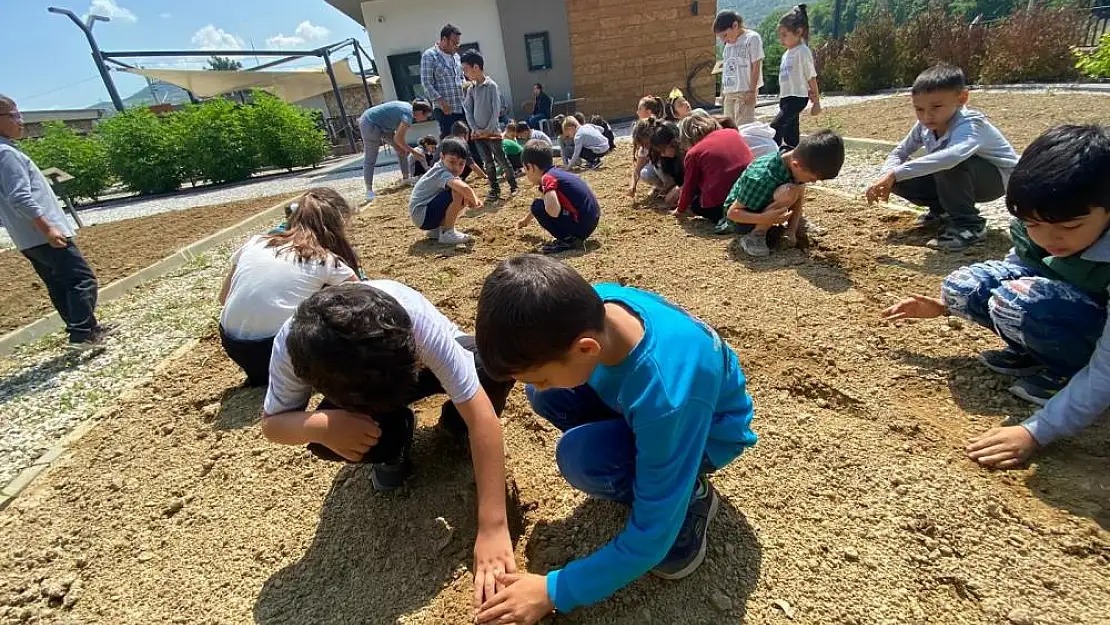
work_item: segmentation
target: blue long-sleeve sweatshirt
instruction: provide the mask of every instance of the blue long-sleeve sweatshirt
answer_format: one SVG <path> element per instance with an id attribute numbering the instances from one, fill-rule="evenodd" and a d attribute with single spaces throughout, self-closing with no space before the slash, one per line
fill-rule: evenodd
<path id="1" fill-rule="evenodd" d="M 634 432 L 636 448 L 634 499 L 631 515 L 622 531 L 609 543 L 591 555 L 569 563 L 565 568 L 547 573 L 547 591 L 559 612 L 601 601 L 650 570 L 662 560 L 680 531 L 703 456 L 715 467 L 721 469 L 758 440 L 750 426 L 753 414 L 752 403 L 736 354 L 709 326 L 656 294 L 612 284 L 599 284 L 594 287 L 604 301 L 619 303 L 638 316 L 644 327 L 644 338 L 622 362 L 612 367 L 598 366 L 588 382 L 608 406 L 621 413 Z"/>

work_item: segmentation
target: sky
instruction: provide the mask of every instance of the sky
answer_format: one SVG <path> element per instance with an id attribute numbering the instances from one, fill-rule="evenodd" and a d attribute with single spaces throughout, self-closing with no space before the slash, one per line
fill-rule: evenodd
<path id="1" fill-rule="evenodd" d="M 99 22 L 92 28 L 103 51 L 223 49 L 310 49 L 347 38 L 357 38 L 372 56 L 364 28 L 322 0 L 0 0 L 0 59 L 0 92 L 13 98 L 22 110 L 81 108 L 110 99 L 93 62 L 84 35 L 67 17 L 46 12 L 48 6 L 66 7 L 81 17 L 91 13 L 112 18 L 110 22 Z M 167 58 L 121 59 L 130 64 L 183 68 L 204 66 L 204 59 Z M 122 72 L 111 72 L 122 98 L 146 86 L 144 79 Z M 288 66 L 322 66 L 321 60 L 311 56 Z M 253 56 L 239 59 L 248 67 L 256 63 Z M 259 57 L 263 63 L 274 58 Z"/>

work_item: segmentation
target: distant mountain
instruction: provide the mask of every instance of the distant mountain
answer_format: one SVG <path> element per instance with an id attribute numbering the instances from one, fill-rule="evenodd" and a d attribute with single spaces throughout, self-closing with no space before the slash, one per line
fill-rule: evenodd
<path id="1" fill-rule="evenodd" d="M 156 104 L 185 104 L 190 102 L 187 91 L 175 85 L 160 81 L 153 81 L 149 87 L 144 87 L 124 99 L 124 104 L 126 109 L 150 106 Z M 107 111 L 111 114 L 115 114 L 115 108 L 111 101 L 101 101 L 87 107 L 89 109 L 99 109 Z"/>
<path id="2" fill-rule="evenodd" d="M 746 26 L 754 29 L 768 15 L 778 9 L 785 10 L 797 3 L 791 0 L 718 0 L 717 5 L 718 10 L 724 10 L 729 9 L 737 11 L 742 17 Z"/>

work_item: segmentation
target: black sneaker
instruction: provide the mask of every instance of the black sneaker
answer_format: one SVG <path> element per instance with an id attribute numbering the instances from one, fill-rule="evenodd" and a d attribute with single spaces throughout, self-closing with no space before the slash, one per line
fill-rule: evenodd
<path id="1" fill-rule="evenodd" d="M 689 505 L 683 524 L 675 541 L 663 561 L 651 570 L 652 574 L 659 578 L 671 580 L 681 579 L 693 573 L 704 561 L 707 549 L 707 530 L 709 523 L 717 513 L 719 505 L 719 497 L 715 489 L 705 475 L 700 475 L 696 481 L 694 494 Z"/>
<path id="2" fill-rule="evenodd" d="M 941 226 L 946 221 L 946 217 L 942 211 L 935 211 L 930 209 L 925 212 L 918 215 L 914 223 L 916 227 L 923 228 L 933 228 Z"/>
<path id="3" fill-rule="evenodd" d="M 1053 375 L 1047 372 L 1020 378 L 1008 389 L 1012 394 L 1031 403 L 1042 407 L 1068 384 L 1069 378 Z"/>
<path id="4" fill-rule="evenodd" d="M 937 237 L 928 241 L 925 245 L 931 249 L 946 251 L 960 251 L 986 240 L 986 225 L 978 228 L 948 228 Z"/>
<path id="5" fill-rule="evenodd" d="M 580 239 L 572 237 L 557 239 L 551 242 L 544 244 L 541 248 L 542 254 L 554 254 L 582 248 L 584 242 Z"/>
<path id="6" fill-rule="evenodd" d="M 594 170 L 601 168 L 602 162 L 600 159 L 592 162 L 587 161 L 584 167 L 585 169 Z"/>
<path id="7" fill-rule="evenodd" d="M 414 469 L 407 450 L 398 459 L 391 462 L 374 464 L 371 469 L 371 479 L 374 490 L 378 492 L 389 492 L 401 488 Z"/>
<path id="8" fill-rule="evenodd" d="M 490 202 L 497 202 L 501 200 L 500 190 L 496 191 L 491 191 L 487 194 L 485 198 L 485 202 L 489 203 Z"/>
<path id="9" fill-rule="evenodd" d="M 990 370 L 1000 374 L 1018 377 L 1029 376 L 1040 372 L 1044 367 L 1028 354 L 1008 347 L 1000 350 L 990 350 L 982 352 L 979 357 L 979 361 Z"/>
<path id="10" fill-rule="evenodd" d="M 514 196 L 518 194 L 520 190 L 519 186 L 512 186 L 514 187 L 510 187 L 510 196 Z"/>

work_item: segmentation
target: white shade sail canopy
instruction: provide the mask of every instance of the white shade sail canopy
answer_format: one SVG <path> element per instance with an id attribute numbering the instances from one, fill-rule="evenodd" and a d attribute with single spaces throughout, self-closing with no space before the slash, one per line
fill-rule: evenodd
<path id="1" fill-rule="evenodd" d="M 255 71 L 235 70 L 223 71 L 132 68 L 125 71 L 176 85 L 191 92 L 199 97 L 211 97 L 254 88 L 263 89 L 288 102 L 296 102 L 331 91 L 332 86 L 325 68 L 286 70 L 267 70 Z M 360 84 L 360 77 L 352 71 L 344 59 L 331 64 L 339 88 Z"/>

